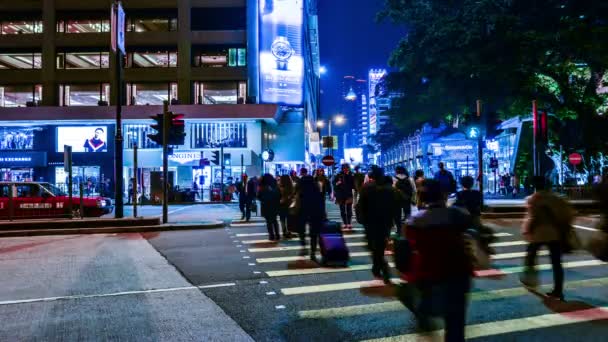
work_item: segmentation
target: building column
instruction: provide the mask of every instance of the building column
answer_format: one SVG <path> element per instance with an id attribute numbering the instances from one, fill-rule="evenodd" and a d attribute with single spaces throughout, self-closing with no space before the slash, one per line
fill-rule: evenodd
<path id="1" fill-rule="evenodd" d="M 193 104 L 193 88 L 191 76 L 192 59 L 191 52 L 191 0 L 180 0 L 178 3 L 178 78 L 178 99 L 181 104 Z"/>
<path id="2" fill-rule="evenodd" d="M 47 106 L 54 106 L 58 105 L 58 84 L 55 83 L 56 65 L 56 52 L 55 45 L 56 23 L 55 0 L 43 0 L 43 7 L 42 15 L 43 23 L 43 32 L 42 55 L 42 71 L 41 69 L 43 91 L 42 98 L 42 105 Z"/>

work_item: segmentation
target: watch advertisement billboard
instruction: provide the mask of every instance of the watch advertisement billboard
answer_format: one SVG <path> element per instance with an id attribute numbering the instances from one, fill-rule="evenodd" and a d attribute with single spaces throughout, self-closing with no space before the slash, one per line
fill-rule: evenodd
<path id="1" fill-rule="evenodd" d="M 259 81 L 260 103 L 268 103 L 295 106 L 301 106 L 303 101 L 303 86 L 304 68 L 303 45 L 303 0 L 259 0 Z"/>
<path id="2" fill-rule="evenodd" d="M 72 146 L 72 152 L 76 153 L 89 152 L 108 152 L 107 137 L 107 126 L 62 126 L 57 128 L 57 147 L 56 152 L 63 152 L 64 148 L 64 145 Z"/>

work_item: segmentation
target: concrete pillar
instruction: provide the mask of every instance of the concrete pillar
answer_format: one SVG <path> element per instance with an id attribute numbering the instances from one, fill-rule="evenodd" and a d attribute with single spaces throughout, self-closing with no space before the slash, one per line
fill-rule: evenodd
<path id="1" fill-rule="evenodd" d="M 42 105 L 49 106 L 54 106 L 58 105 L 58 84 L 55 83 L 56 65 L 56 56 L 55 41 L 56 23 L 55 0 L 43 0 L 43 9 L 42 13 L 43 25 L 42 63 L 42 82 L 43 88 Z"/>
<path id="2" fill-rule="evenodd" d="M 193 88 L 191 76 L 192 59 L 191 54 L 191 0 L 180 0 L 178 3 L 178 78 L 178 99 L 181 104 L 193 104 Z"/>

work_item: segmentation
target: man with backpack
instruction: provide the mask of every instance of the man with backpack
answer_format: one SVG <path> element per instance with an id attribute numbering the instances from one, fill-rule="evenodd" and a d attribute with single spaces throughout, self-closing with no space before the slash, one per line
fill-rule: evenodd
<path id="1" fill-rule="evenodd" d="M 411 206 L 412 206 L 415 189 L 415 185 L 409 175 L 408 171 L 402 166 L 398 166 L 395 171 L 396 173 L 394 187 L 396 190 L 397 194 L 396 213 L 394 218 L 394 222 L 398 233 L 402 223 L 402 219 L 407 219 L 411 213 Z"/>
<path id="2" fill-rule="evenodd" d="M 438 163 L 439 171 L 434 175 L 434 179 L 439 183 L 440 189 L 441 192 L 445 201 L 447 201 L 449 195 L 456 192 L 456 183 L 455 179 L 453 175 L 450 171 L 446 170 L 443 162 Z"/>

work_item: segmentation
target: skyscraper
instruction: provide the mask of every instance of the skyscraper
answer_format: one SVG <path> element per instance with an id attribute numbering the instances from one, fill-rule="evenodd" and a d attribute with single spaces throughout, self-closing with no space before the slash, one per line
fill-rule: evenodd
<path id="1" fill-rule="evenodd" d="M 345 147 L 350 148 L 361 146 L 367 143 L 368 129 L 367 87 L 367 80 L 359 79 L 353 76 L 345 76 L 342 82 L 341 101 L 341 113 L 348 118 L 350 138 L 346 143 Z"/>

